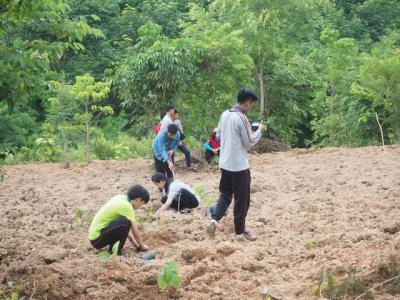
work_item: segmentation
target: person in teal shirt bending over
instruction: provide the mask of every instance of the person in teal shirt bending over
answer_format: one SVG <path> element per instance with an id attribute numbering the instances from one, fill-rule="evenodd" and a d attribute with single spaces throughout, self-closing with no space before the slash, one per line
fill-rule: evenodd
<path id="1" fill-rule="evenodd" d="M 174 165 L 173 158 L 174 154 L 177 150 L 180 140 L 180 135 L 178 127 L 176 124 L 173 123 L 168 125 L 166 129 L 162 129 L 153 141 L 152 148 L 154 156 L 155 167 L 156 171 L 161 173 L 170 178 L 174 178 Z"/>
<path id="2" fill-rule="evenodd" d="M 108 246 L 108 250 L 110 254 L 115 243 L 119 242 L 117 255 L 123 255 L 123 248 L 127 237 L 138 250 L 145 251 L 149 248 L 144 244 L 136 222 L 134 209 L 137 209 L 150 200 L 149 192 L 145 188 L 139 185 L 134 185 L 129 189 L 128 193 L 115 196 L 105 203 L 101 209 L 97 212 L 92 221 L 89 229 L 89 233 L 88 237 L 93 247 L 97 249 L 101 249 Z M 128 233 L 131 229 L 133 236 Z"/>

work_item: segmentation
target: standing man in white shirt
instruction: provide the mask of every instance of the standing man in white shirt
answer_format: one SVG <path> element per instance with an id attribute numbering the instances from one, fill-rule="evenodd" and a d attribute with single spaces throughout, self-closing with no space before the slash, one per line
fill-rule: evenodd
<path id="1" fill-rule="evenodd" d="M 247 155 L 247 150 L 261 139 L 263 131 L 267 128 L 262 123 L 257 130 L 253 132 L 250 124 L 247 118 L 246 113 L 250 112 L 254 103 L 258 98 L 254 92 L 248 89 L 241 89 L 238 94 L 237 99 L 237 104 L 222 114 L 218 125 L 217 138 L 220 138 L 221 144 L 219 166 L 221 170 L 221 177 L 219 186 L 220 194 L 217 204 L 213 207 L 210 224 L 207 230 L 209 236 L 214 237 L 218 223 L 224 216 L 232 200 L 232 195 L 234 199 L 234 218 L 235 232 L 237 236 L 243 236 L 246 240 L 253 241 L 257 238 L 246 230 L 245 222 L 250 203 L 250 191 L 251 177 Z"/>

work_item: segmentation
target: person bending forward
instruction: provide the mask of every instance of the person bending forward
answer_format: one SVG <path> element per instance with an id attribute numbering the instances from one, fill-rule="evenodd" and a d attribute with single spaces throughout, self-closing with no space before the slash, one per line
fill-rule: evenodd
<path id="1" fill-rule="evenodd" d="M 94 248 L 101 249 L 108 246 L 108 250 L 110 254 L 115 243 L 119 242 L 117 255 L 123 255 L 122 251 L 127 237 L 135 247 L 139 250 L 145 251 L 149 248 L 144 244 L 136 223 L 134 209 L 138 208 L 149 201 L 150 197 L 148 191 L 143 187 L 139 185 L 135 185 L 130 188 L 127 194 L 123 194 L 115 196 L 105 203 L 101 209 L 97 212 L 92 221 L 89 230 L 89 235 L 88 235 L 90 242 Z M 133 236 L 128 233 L 131 229 Z"/>
<path id="2" fill-rule="evenodd" d="M 166 129 L 162 129 L 156 137 L 153 142 L 152 147 L 154 158 L 155 167 L 156 171 L 161 173 L 165 175 L 169 178 L 174 178 L 174 170 L 175 170 L 173 162 L 174 153 L 176 152 L 179 144 L 180 138 L 180 134 L 177 125 L 172 123 L 168 125 Z"/>
<path id="3" fill-rule="evenodd" d="M 182 182 L 176 179 L 172 179 L 168 178 L 163 174 L 159 173 L 155 173 L 151 178 L 152 182 L 156 185 L 159 190 L 163 191 L 163 196 L 161 200 L 163 204 L 159 210 L 155 213 L 155 218 L 160 218 L 161 213 L 170 207 L 178 211 L 181 211 L 187 209 L 192 209 L 198 207 L 200 204 L 200 198 L 196 194 L 189 186 Z"/>
<path id="4" fill-rule="evenodd" d="M 219 198 L 215 206 L 211 208 L 212 215 L 212 219 L 208 228 L 207 232 L 210 237 L 214 236 L 218 223 L 224 216 L 232 200 L 232 195 L 234 198 L 234 222 L 236 235 L 240 235 L 249 240 L 253 241 L 257 238 L 247 231 L 245 224 L 247 214 L 250 204 L 250 188 L 251 178 L 248 159 L 247 158 L 247 150 L 258 142 L 262 136 L 262 131 L 266 127 L 261 123 L 257 131 L 252 132 L 250 124 L 245 114 L 251 110 L 254 102 L 258 100 L 254 92 L 247 89 L 243 89 L 239 91 L 237 98 L 237 104 L 222 114 L 218 125 L 217 138 L 219 137 L 221 142 L 220 157 L 219 164 L 221 171 L 221 177 L 219 186 L 220 194 Z"/>

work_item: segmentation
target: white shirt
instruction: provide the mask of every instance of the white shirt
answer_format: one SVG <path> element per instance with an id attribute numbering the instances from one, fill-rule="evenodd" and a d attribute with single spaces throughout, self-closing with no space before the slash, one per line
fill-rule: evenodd
<path id="1" fill-rule="evenodd" d="M 168 113 L 163 117 L 163 119 L 161 121 L 160 132 L 168 127 L 169 124 L 173 123 L 172 119 L 171 118 Z"/>
<path id="2" fill-rule="evenodd" d="M 167 204 L 171 204 L 174 198 L 180 193 L 181 189 L 185 189 L 194 195 L 198 200 L 200 205 L 201 201 L 201 200 L 194 190 L 184 183 L 179 180 L 176 179 L 170 184 L 168 192 L 168 197 L 166 201 Z M 166 195 L 165 189 L 164 191 L 163 189 L 163 194 Z"/>
<path id="3" fill-rule="evenodd" d="M 250 168 L 247 156 L 247 150 L 258 142 L 262 138 L 261 128 L 254 132 L 252 132 L 250 124 L 245 114 L 241 112 L 240 108 L 235 107 L 222 113 L 219 123 L 217 133 L 217 138 L 219 137 L 221 141 L 219 167 L 225 170 L 235 172 L 242 171 Z"/>

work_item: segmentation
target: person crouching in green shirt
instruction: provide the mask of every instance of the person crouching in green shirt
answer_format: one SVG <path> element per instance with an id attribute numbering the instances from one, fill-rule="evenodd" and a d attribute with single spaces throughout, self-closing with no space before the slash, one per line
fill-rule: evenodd
<path id="1" fill-rule="evenodd" d="M 97 212 L 92 221 L 89 230 L 89 239 L 93 247 L 97 249 L 101 249 L 108 246 L 108 250 L 111 254 L 114 243 L 120 242 L 119 243 L 117 255 L 123 255 L 122 249 L 123 249 L 127 237 L 138 250 L 145 251 L 149 248 L 144 244 L 136 222 L 134 209 L 137 209 L 150 200 L 149 192 L 145 188 L 139 185 L 134 185 L 129 189 L 128 193 L 115 196 L 105 203 L 101 209 Z M 133 236 L 129 234 L 131 228 Z"/>

